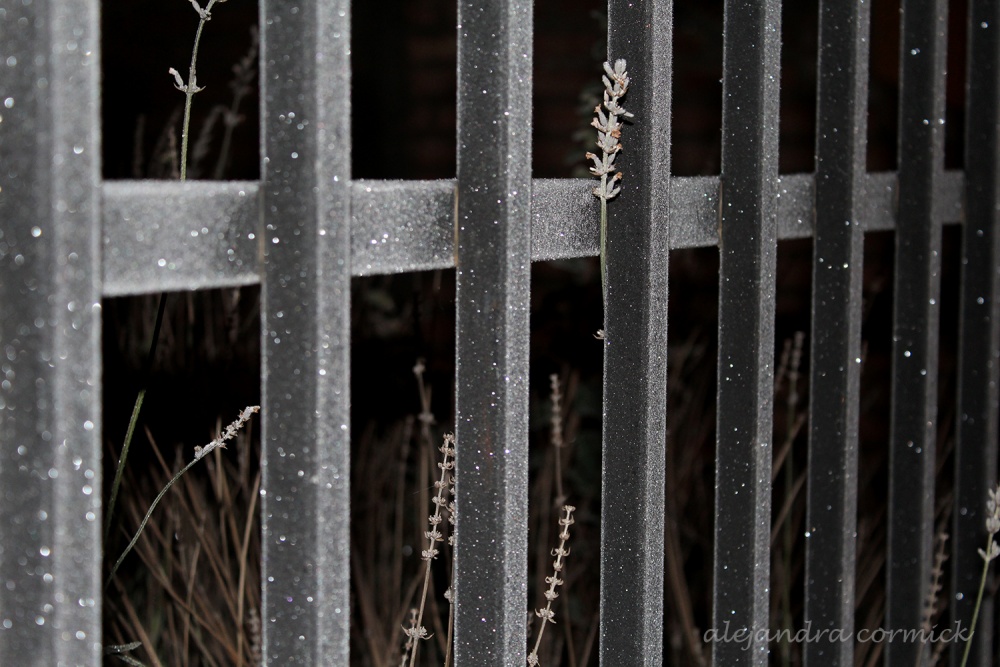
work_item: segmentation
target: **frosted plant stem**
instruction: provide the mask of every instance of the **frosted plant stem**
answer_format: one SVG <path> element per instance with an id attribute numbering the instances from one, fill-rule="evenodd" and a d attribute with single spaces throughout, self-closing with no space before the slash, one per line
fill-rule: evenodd
<path id="1" fill-rule="evenodd" d="M 132 539 L 114 564 L 105 584 L 105 589 L 109 586 L 124 560 L 134 547 L 159 502 L 176 482 L 194 465 L 212 451 L 224 445 L 227 440 L 232 439 L 253 414 L 259 411 L 260 406 L 250 406 L 242 411 L 238 419 L 228 426 L 220 436 L 204 447 L 195 447 L 195 457 L 190 461 L 179 471 L 172 478 L 155 497 Z"/>
<path id="2" fill-rule="evenodd" d="M 105 584 L 105 588 L 108 587 L 116 574 L 121 564 L 134 547 L 152 514 L 159 502 L 176 481 L 196 463 L 200 459 L 193 459 L 180 470 L 163 488 L 154 499 L 131 541 L 129 543 L 114 565 Z"/>
<path id="3" fill-rule="evenodd" d="M 210 0 L 203 11 L 196 2 L 192 1 L 193 5 L 200 17 L 194 40 L 187 84 L 177 85 L 185 94 L 185 102 L 182 126 L 180 172 L 180 181 L 186 181 L 187 173 L 187 159 L 190 129 L 190 117 L 194 94 L 203 89 L 197 87 L 196 67 L 201 36 L 205 25 L 211 17 L 211 10 L 218 0 Z"/>

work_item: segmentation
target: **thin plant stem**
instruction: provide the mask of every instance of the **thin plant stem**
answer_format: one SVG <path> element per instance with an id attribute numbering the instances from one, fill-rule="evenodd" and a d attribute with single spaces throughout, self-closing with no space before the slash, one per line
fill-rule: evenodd
<path id="1" fill-rule="evenodd" d="M 600 199 L 600 267 L 603 304 L 606 310 L 607 304 L 607 282 L 606 259 L 606 241 L 607 219 L 607 198 L 602 196 Z M 602 189 L 606 191 L 607 185 L 607 174 L 602 174 Z"/>
<path id="2" fill-rule="evenodd" d="M 143 403 L 148 383 L 148 376 L 157 345 L 166 301 L 166 293 L 161 291 L 156 321 L 144 370 L 142 383 L 133 408 L 113 482 L 107 511 L 105 515 L 104 542 L 108 541 L 113 516 L 123 472 L 126 464 L 131 442 Z M 196 68 L 199 45 L 204 26 L 211 16 L 210 11 L 219 0 L 210 0 L 203 11 L 195 0 L 191 0 L 193 6 L 198 13 L 200 18 L 193 44 L 188 83 L 184 84 L 174 69 L 169 70 L 174 75 L 178 88 L 185 92 L 185 104 L 182 125 L 180 179 L 183 182 L 187 180 L 187 159 L 191 110 L 194 94 L 201 90 L 196 84 Z"/>
<path id="3" fill-rule="evenodd" d="M 255 413 L 259 411 L 260 406 L 250 406 L 242 411 L 238 419 L 228 426 L 224 432 L 217 438 L 204 447 L 195 447 L 195 457 L 190 461 L 179 471 L 173 477 L 161 490 L 154 499 L 130 542 L 116 561 L 105 583 L 105 589 L 110 585 L 122 563 L 137 543 L 146 525 L 159 502 L 176 482 L 192 467 L 209 453 L 218 447 L 223 446 L 226 441 L 234 437 L 238 431 L 250 418 Z"/>
<path id="4" fill-rule="evenodd" d="M 200 459 L 192 459 L 189 463 L 184 466 L 161 490 L 154 499 L 131 541 L 129 543 L 114 565 L 105 584 L 105 589 L 109 585 L 116 574 L 121 564 L 134 547 L 157 505 L 170 488 L 180 479 L 182 475 L 190 469 Z"/>
<path id="5" fill-rule="evenodd" d="M 447 638 L 446 651 L 444 663 L 444 667 L 451 667 L 451 659 L 454 624 L 454 605 L 450 603 L 448 621 Z"/>
<path id="6" fill-rule="evenodd" d="M 969 638 L 966 643 L 960 665 L 964 667 L 966 666 L 971 649 L 983 597 L 988 574 L 990 560 L 984 562 L 975 605 L 971 622 Z M 992 535 L 989 542 L 992 543 Z"/>
<path id="7" fill-rule="evenodd" d="M 984 563 L 970 627 L 970 633 L 966 643 L 960 667 L 966 666 L 971 649 L 986 584 L 990 563 L 1000 556 L 1000 548 L 994 538 L 1000 531 L 1000 484 L 996 488 L 988 490 L 989 498 L 987 504 L 987 515 L 986 519 L 987 539 L 986 550 L 979 549 L 978 552 Z"/>
<path id="8" fill-rule="evenodd" d="M 204 10 L 200 9 L 196 2 L 192 2 L 200 17 L 194 40 L 187 84 L 184 86 L 185 102 L 182 126 L 180 176 L 180 181 L 186 181 L 187 173 L 187 157 L 189 140 L 190 118 L 194 94 L 202 90 L 197 87 L 196 72 L 196 67 L 201 36 L 205 25 L 211 16 L 211 9 L 220 0 L 209 0 Z"/>
<path id="9" fill-rule="evenodd" d="M 149 375 L 155 355 L 166 303 L 166 292 L 160 294 L 157 314 L 149 348 L 143 369 L 140 389 L 136 399 L 128 426 L 123 446 L 116 469 L 107 510 L 105 514 L 104 543 L 109 539 L 111 524 L 116 504 L 117 497 L 131 442 L 148 385 Z"/>

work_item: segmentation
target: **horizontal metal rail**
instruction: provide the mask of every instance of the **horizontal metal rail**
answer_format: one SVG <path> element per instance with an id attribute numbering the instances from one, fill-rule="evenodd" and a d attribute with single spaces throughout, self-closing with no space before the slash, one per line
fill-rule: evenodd
<path id="1" fill-rule="evenodd" d="M 103 184 L 104 296 L 113 296 L 175 290 L 246 285 L 260 282 L 260 246 L 269 240 L 258 238 L 259 182 L 218 182 L 110 181 Z M 429 181 L 355 181 L 351 183 L 351 275 L 362 276 L 448 268 L 455 266 L 455 180 Z M 532 262 L 598 255 L 598 206 L 588 179 L 533 179 L 532 184 Z M 718 242 L 718 176 L 670 178 L 670 249 L 717 246 Z M 779 177 L 778 240 L 812 237 L 813 229 L 814 175 L 798 174 Z M 858 203 L 858 224 L 866 231 L 892 231 L 896 225 L 897 176 L 894 172 L 867 173 Z M 962 217 L 964 173 L 947 170 L 934 185 L 933 218 L 938 224 L 957 223 Z"/>

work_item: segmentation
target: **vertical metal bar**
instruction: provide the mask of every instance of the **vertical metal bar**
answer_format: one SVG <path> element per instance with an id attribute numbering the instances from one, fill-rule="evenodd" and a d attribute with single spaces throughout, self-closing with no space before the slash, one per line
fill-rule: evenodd
<path id="1" fill-rule="evenodd" d="M 97 0 L 68 0 L 64 2 L 0 2 L 0 53 L 5 73 L 0 78 L 0 152 L 4 164 L 0 180 L 0 348 L 0 487 L 4 494 L 0 514 L 0 579 L 6 584 L 0 597 L 0 665 L 101 665 L 100 420 L 100 248 L 99 12 Z"/>
<path id="2" fill-rule="evenodd" d="M 669 251 L 670 137 L 672 50 L 672 0 L 609 3 L 609 61 L 626 58 L 631 85 L 623 104 L 636 118 L 623 129 L 617 167 L 624 173 L 619 196 L 609 204 L 607 253 L 608 295 L 605 314 L 601 585 L 601 663 L 607 665 L 662 664 L 664 499 L 667 357 L 667 274 Z"/>
<path id="3" fill-rule="evenodd" d="M 771 447 L 772 429 L 777 190 L 781 0 L 727 0 L 725 4 L 722 167 L 721 183 L 719 340 L 713 622 L 716 633 L 753 632 L 752 644 L 721 640 L 713 645 L 713 665 L 766 665 L 768 616 Z"/>
<path id="4" fill-rule="evenodd" d="M 530 276 L 532 9 L 531 0 L 462 0 L 458 10 L 458 117 L 456 354 L 457 518 L 455 664 L 520 665 L 525 664 L 527 591 L 528 328 Z"/>
<path id="5" fill-rule="evenodd" d="M 852 665 L 857 508 L 857 461 L 860 379 L 861 298 L 864 235 L 858 212 L 864 189 L 870 4 L 822 0 L 820 4 L 816 160 L 816 187 L 810 385 L 808 487 L 805 596 L 805 623 L 819 638 L 802 646 L 807 665 Z"/>
<path id="6" fill-rule="evenodd" d="M 899 115 L 899 213 L 896 234 L 894 313 L 892 365 L 893 370 L 890 444 L 890 482 L 887 587 L 887 629 L 918 631 L 929 584 L 934 523 L 934 481 L 938 360 L 940 229 L 932 218 L 934 185 L 943 167 L 943 136 L 947 0 L 903 0 L 901 12 L 901 57 Z M 911 666 L 929 658 L 921 640 L 900 637 L 886 644 L 886 664 Z"/>
<path id="7" fill-rule="evenodd" d="M 346 665 L 349 660 L 349 344 L 350 273 L 349 196 L 350 174 L 350 0 L 307 0 L 297 3 L 263 0 L 261 6 L 263 159 L 262 164 L 263 228 L 259 234 L 264 253 L 263 319 L 263 454 L 262 465 L 264 656 L 269 664 Z"/>
<path id="8" fill-rule="evenodd" d="M 996 0 L 972 0 L 968 12 L 968 37 L 965 160 L 965 217 L 963 233 L 958 397 L 952 551 L 952 622 L 969 629 L 983 564 L 976 550 L 985 547 L 985 504 L 988 490 L 996 485 L 998 457 L 998 383 L 1000 379 L 1000 196 L 1000 54 L 1000 3 Z M 969 665 L 988 666 L 992 652 L 994 596 L 987 585 Z M 964 647 L 956 643 L 952 650 L 952 664 L 958 664 Z"/>

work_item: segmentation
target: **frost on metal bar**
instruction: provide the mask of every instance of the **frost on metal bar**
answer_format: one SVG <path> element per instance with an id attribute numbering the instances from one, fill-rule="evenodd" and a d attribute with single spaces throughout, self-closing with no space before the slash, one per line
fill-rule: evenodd
<path id="1" fill-rule="evenodd" d="M 808 238 L 813 235 L 815 198 L 814 185 L 814 179 L 812 174 L 782 175 L 778 180 L 777 219 L 777 232 L 779 240 Z"/>
<path id="2" fill-rule="evenodd" d="M 715 514 L 713 628 L 752 631 L 754 639 L 750 645 L 722 641 L 712 644 L 714 666 L 767 665 L 768 602 L 775 285 L 778 195 L 778 89 L 781 10 L 779 0 L 756 2 L 729 0 L 725 1 L 719 321 L 718 397 Z"/>
<path id="3" fill-rule="evenodd" d="M 270 664 L 314 666 L 349 664 L 349 450 L 350 160 L 349 1 L 307 0 L 295 3 L 265 0 L 261 2 L 262 89 L 264 150 L 262 173 L 263 246 L 264 250 L 262 349 L 263 353 L 262 560 L 264 659 Z"/>
<path id="4" fill-rule="evenodd" d="M 258 242 L 259 188 L 258 182 L 220 182 L 122 181 L 103 184 L 103 253 L 104 296 L 254 284 L 259 280 Z"/>
<path id="5" fill-rule="evenodd" d="M 955 493 L 951 547 L 952 581 L 952 622 L 970 628 L 982 564 L 977 552 L 985 543 L 984 528 L 986 491 L 996 485 L 998 453 L 998 383 L 1000 379 L 1000 243 L 1000 165 L 997 158 L 1000 153 L 1000 66 L 1000 3 L 995 0 L 974 0 L 969 7 L 968 21 L 969 59 L 967 64 L 966 135 L 966 218 L 963 228 L 957 431 L 955 447 Z M 989 664 L 996 627 L 994 619 L 995 596 L 988 586 L 968 663 L 980 667 Z M 952 664 L 959 664 L 963 647 L 956 644 L 952 650 Z"/>
<path id="6" fill-rule="evenodd" d="M 671 179 L 669 218 L 671 248 L 714 247 L 718 243 L 719 203 L 719 177 L 707 177 L 683 177 Z"/>
<path id="7" fill-rule="evenodd" d="M 934 528 L 934 477 L 936 440 L 941 229 L 933 217 L 933 194 L 943 163 L 943 154 L 947 0 L 903 0 L 901 16 L 900 111 L 898 160 L 899 170 L 899 213 L 896 232 L 890 445 L 889 527 L 887 562 L 887 625 L 889 630 L 913 630 L 921 628 L 923 608 L 930 582 L 932 543 Z M 886 644 L 886 665 L 918 665 L 923 645 L 915 641 L 899 641 Z"/>
<path id="8" fill-rule="evenodd" d="M 599 211 L 598 201 L 593 194 L 594 181 L 590 179 L 535 179 L 532 183 L 532 217 L 531 236 L 533 261 L 593 256 L 598 255 L 599 233 Z"/>
<path id="9" fill-rule="evenodd" d="M 351 209 L 352 265 L 354 275 L 373 275 L 454 267 L 455 230 L 454 226 L 455 180 L 421 181 L 361 181 L 351 183 Z"/>
<path id="10" fill-rule="evenodd" d="M 103 296 L 247 285 L 260 281 L 260 246 L 267 240 L 257 238 L 259 184 L 255 182 L 106 182 L 103 186 Z M 376 275 L 455 267 L 455 180 L 433 181 L 356 181 L 351 184 L 351 267 L 353 276 Z M 598 255 L 598 206 L 590 179 L 533 179 L 531 208 L 532 262 Z M 670 178 L 670 248 L 710 247 L 718 244 L 718 176 Z M 778 231 L 779 239 L 806 238 L 812 236 L 813 174 L 792 174 L 779 178 Z M 895 229 L 897 181 L 896 172 L 869 174 L 858 203 L 858 218 L 865 231 L 885 231 Z M 943 224 L 961 220 L 964 178 L 961 171 L 948 171 L 935 184 L 934 219 Z"/>
<path id="11" fill-rule="evenodd" d="M 672 47 L 672 3 L 665 0 L 609 3 L 609 62 L 625 58 L 630 84 L 623 106 L 635 116 L 622 130 L 622 150 L 614 165 L 624 173 L 620 194 L 608 204 L 607 271 L 607 300 L 605 313 L 602 485 L 600 656 L 602 665 L 659 664 L 663 653 L 664 481 L 666 430 L 667 335 L 667 275 L 669 248 L 668 208 L 670 201 L 670 142 Z"/>
<path id="12" fill-rule="evenodd" d="M 528 332 L 530 282 L 532 11 L 531 0 L 462 0 L 458 12 L 458 92 L 456 360 L 457 505 L 455 665 L 525 665 L 526 647 L 527 571 Z"/>
<path id="13" fill-rule="evenodd" d="M 100 67 L 97 0 L 68 0 L 58 3 L 5 2 L 0 7 L 0 61 L 5 69 L 0 81 L 0 283 L 0 350 L 0 488 L 4 492 L 0 513 L 0 659 L 2 665 L 83 665 L 95 667 L 101 664 L 100 421 L 99 71 Z"/>
<path id="14" fill-rule="evenodd" d="M 818 115 L 815 190 L 815 225 L 810 366 L 810 399 L 805 596 L 805 623 L 819 634 L 819 639 L 803 644 L 805 659 L 813 667 L 817 665 L 845 666 L 853 663 L 854 644 L 824 633 L 841 632 L 851 636 L 854 620 L 857 517 L 857 459 L 861 356 L 861 323 L 864 229 L 858 213 L 865 188 L 865 154 L 868 45 L 870 5 L 821 0 L 819 16 Z"/>

